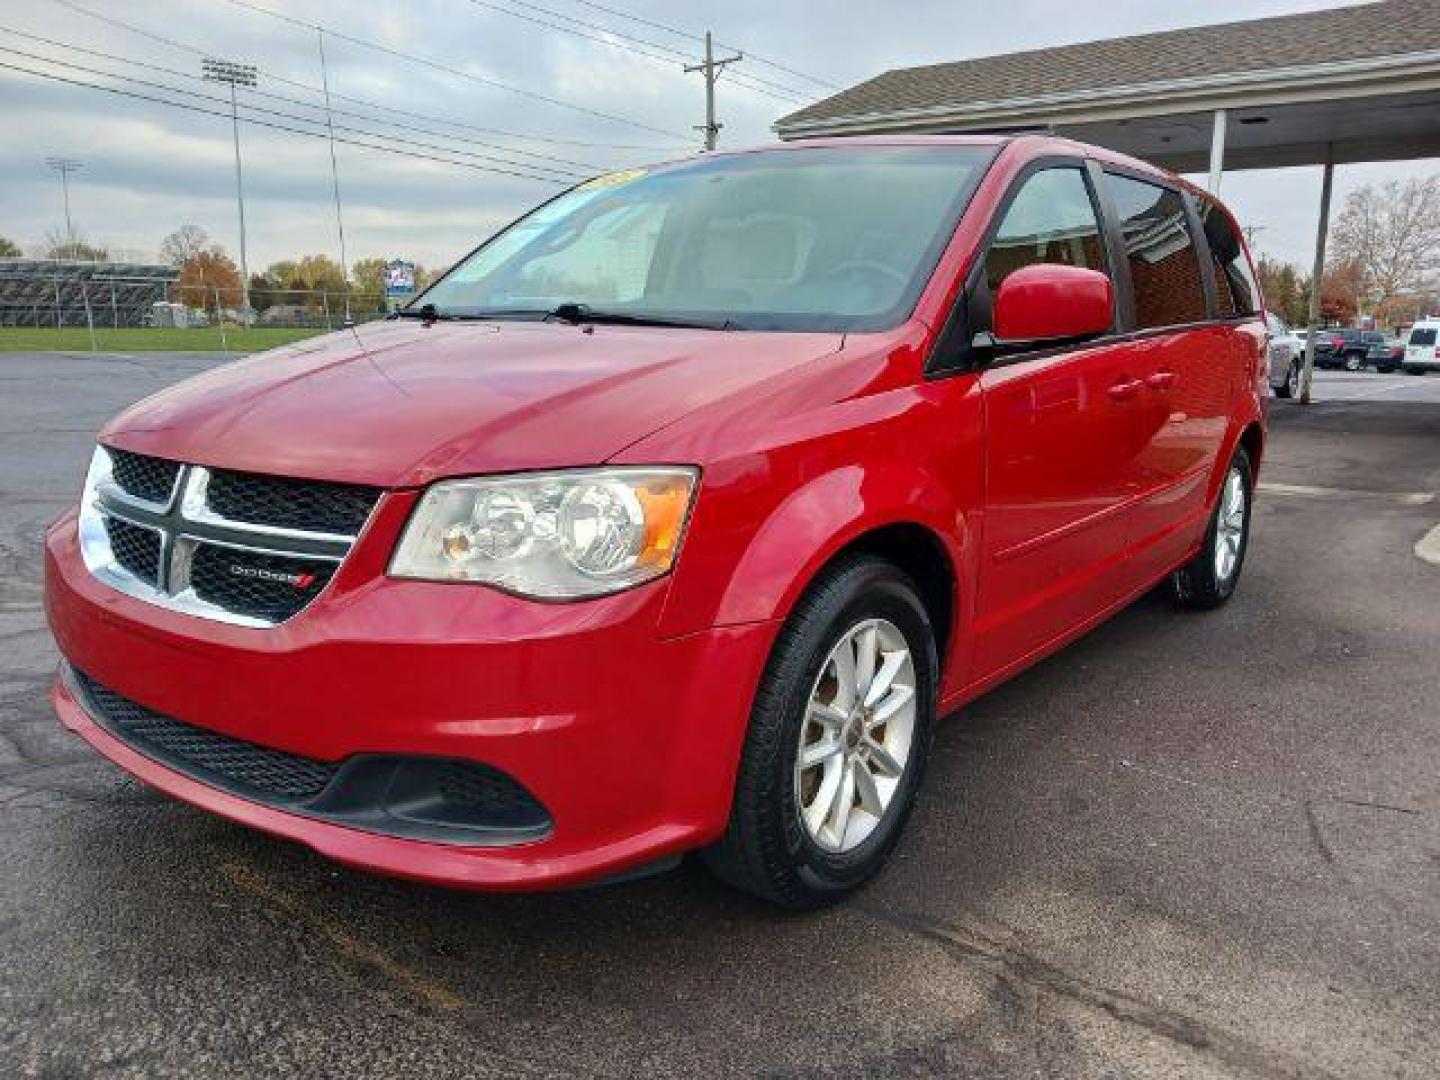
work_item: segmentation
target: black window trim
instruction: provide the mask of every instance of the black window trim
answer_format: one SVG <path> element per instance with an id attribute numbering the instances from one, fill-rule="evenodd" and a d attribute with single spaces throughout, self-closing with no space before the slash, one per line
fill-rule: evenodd
<path id="1" fill-rule="evenodd" d="M 1219 311 L 1218 298 L 1219 281 L 1214 277 L 1217 269 L 1216 263 L 1203 223 L 1203 217 L 1200 213 L 1200 200 L 1187 191 L 1192 207 L 1192 214 L 1204 252 L 1203 262 L 1206 276 L 1211 280 L 1211 287 L 1215 300 L 1212 310 L 1214 314 L 1213 321 L 1227 325 L 1245 323 L 1258 320 L 1263 323 L 1265 314 L 1273 314 L 1266 304 L 1258 277 L 1251 264 L 1251 278 L 1254 291 L 1255 311 L 1247 314 L 1224 314 Z M 1213 203 L 1217 212 L 1225 213 L 1227 228 L 1235 224 L 1216 196 L 1205 192 L 1205 196 Z M 1249 261 L 1250 253 L 1244 244 L 1242 235 L 1241 252 Z M 1289 326 L 1291 333 L 1297 329 Z"/>
<path id="2" fill-rule="evenodd" d="M 927 380 L 942 379 L 987 368 L 1011 365 L 1122 340 L 1129 325 L 1128 303 L 1131 297 L 1128 264 L 1121 273 L 1117 260 L 1123 249 L 1116 247 L 1116 230 L 1100 198 L 1093 161 L 1080 155 L 1050 154 L 1030 160 L 1017 172 L 991 214 L 966 277 L 966 281 L 951 309 L 926 361 L 924 375 Z M 1020 346 L 1013 351 L 992 352 L 982 357 L 972 341 L 978 331 L 971 327 L 970 310 L 984 281 L 985 257 L 1005 217 L 1024 185 L 1037 173 L 1059 168 L 1076 169 L 1085 185 L 1103 244 L 1108 273 L 1115 293 L 1111 332 L 1074 341 L 1062 340 L 1036 347 Z"/>

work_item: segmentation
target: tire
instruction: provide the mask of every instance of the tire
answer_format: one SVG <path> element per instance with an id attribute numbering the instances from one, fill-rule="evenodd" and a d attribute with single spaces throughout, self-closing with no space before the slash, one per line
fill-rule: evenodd
<path id="1" fill-rule="evenodd" d="M 1298 397 L 1301 372 L 1300 363 L 1293 360 L 1287 371 L 1286 377 L 1280 385 L 1274 388 L 1277 397 L 1287 399 Z"/>
<path id="2" fill-rule="evenodd" d="M 1403 367 L 1403 370 L 1406 374 L 1414 376 L 1420 376 L 1425 374 L 1425 369 L 1420 367 L 1407 365 Z"/>
<path id="3" fill-rule="evenodd" d="M 853 556 L 835 563 L 812 584 L 780 631 L 758 689 L 741 758 L 730 819 L 723 839 L 703 854 L 712 871 L 729 884 L 789 909 L 810 910 L 838 901 L 876 875 L 897 843 L 922 779 L 935 719 L 939 666 L 933 628 L 913 582 L 890 562 L 871 556 Z M 854 708 L 843 722 L 830 714 L 843 714 L 839 658 L 861 656 L 867 626 L 873 627 L 881 657 L 878 680 L 902 647 L 908 650 L 909 668 L 893 674 L 876 712 L 902 698 L 906 671 L 913 682 L 908 736 L 901 761 L 902 705 L 880 724 Z M 880 800 L 879 766 L 863 764 L 875 744 L 889 756 L 886 766 L 899 766 L 898 778 L 883 777 L 885 799 L 878 815 L 867 809 L 867 799 Z M 802 742 L 817 760 L 831 746 L 840 747 L 804 770 L 797 769 Z M 851 779 L 862 768 L 872 777 L 866 785 Z M 835 819 L 843 822 L 838 834 L 829 829 Z"/>
<path id="4" fill-rule="evenodd" d="M 1248 545 L 1253 499 L 1253 469 L 1244 447 L 1237 447 L 1229 465 L 1199 553 L 1188 563 L 1173 573 L 1168 584 L 1173 599 L 1181 607 L 1196 609 L 1213 609 L 1225 603 L 1233 595 L 1241 574 Z M 1237 493 L 1241 512 L 1236 533 L 1235 500 Z M 1219 547 L 1222 543 L 1230 547 L 1230 556 L 1228 560 L 1221 555 Z M 1238 484 L 1238 493 L 1231 487 Z"/>

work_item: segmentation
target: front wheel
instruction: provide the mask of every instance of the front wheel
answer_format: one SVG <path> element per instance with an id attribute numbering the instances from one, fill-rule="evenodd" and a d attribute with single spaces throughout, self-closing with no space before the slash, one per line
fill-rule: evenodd
<path id="1" fill-rule="evenodd" d="M 1293 361 L 1289 367 L 1284 382 L 1275 388 L 1276 396 L 1287 399 L 1298 397 L 1301 375 L 1301 366 L 1299 361 Z"/>
<path id="2" fill-rule="evenodd" d="M 838 900 L 874 876 L 886 861 L 912 808 L 924 768 L 935 715 L 939 666 L 933 629 L 913 582 L 892 564 L 868 555 L 836 563 L 811 587 L 781 630 L 758 691 L 741 760 L 729 825 L 722 841 L 704 853 L 708 864 L 726 882 L 788 908 L 811 909 Z"/>
<path id="3" fill-rule="evenodd" d="M 1172 596 L 1180 606 L 1203 609 L 1214 608 L 1226 602 L 1235 591 L 1247 552 L 1253 493 L 1253 470 L 1244 447 L 1238 447 L 1230 463 L 1200 551 L 1191 561 L 1172 574 L 1169 585 Z"/>

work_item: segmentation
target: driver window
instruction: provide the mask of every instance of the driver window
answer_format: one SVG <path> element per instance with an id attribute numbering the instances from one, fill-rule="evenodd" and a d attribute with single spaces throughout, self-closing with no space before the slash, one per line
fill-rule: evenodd
<path id="1" fill-rule="evenodd" d="M 1061 264 L 1107 272 L 1098 218 L 1080 167 L 1059 167 L 1038 172 L 1026 179 L 1004 216 L 984 260 L 986 276 L 992 298 L 1002 280 L 1017 269 L 1040 263 Z"/>

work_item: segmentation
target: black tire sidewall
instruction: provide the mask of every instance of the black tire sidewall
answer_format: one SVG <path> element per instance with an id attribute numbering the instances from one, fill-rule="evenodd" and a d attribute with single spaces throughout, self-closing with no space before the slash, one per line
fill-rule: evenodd
<path id="1" fill-rule="evenodd" d="M 770 762 L 767 789 L 781 795 L 762 811 L 768 819 L 761 827 L 775 830 L 801 889 L 815 899 L 846 893 L 873 875 L 891 852 L 907 819 L 922 780 L 934 723 L 938 664 L 933 629 L 913 586 L 901 572 L 876 559 L 856 566 L 833 602 L 811 612 L 800 635 L 786 644 L 786 648 L 804 652 L 805 662 L 789 670 L 781 693 L 782 715 L 762 719 L 779 725 L 777 749 Z M 800 731 L 812 688 L 827 657 L 842 634 L 867 618 L 884 618 L 896 626 L 907 640 L 916 672 L 916 725 L 905 773 L 881 822 L 866 840 L 850 852 L 834 853 L 824 850 L 810 837 L 799 816 L 793 771 L 799 748 Z"/>
<path id="2" fill-rule="evenodd" d="M 1253 505 L 1253 476 L 1248 459 L 1243 450 L 1238 450 L 1228 466 L 1210 523 L 1203 554 L 1207 562 L 1210 589 L 1218 600 L 1228 599 L 1234 592 L 1240 579 L 1248 549 Z M 1228 484 L 1231 473 L 1237 470 L 1240 474 L 1244 491 L 1245 509 L 1240 547 L 1234 567 L 1228 577 L 1222 580 L 1215 574 L 1214 565 L 1220 516 L 1223 510 L 1225 488 Z"/>

